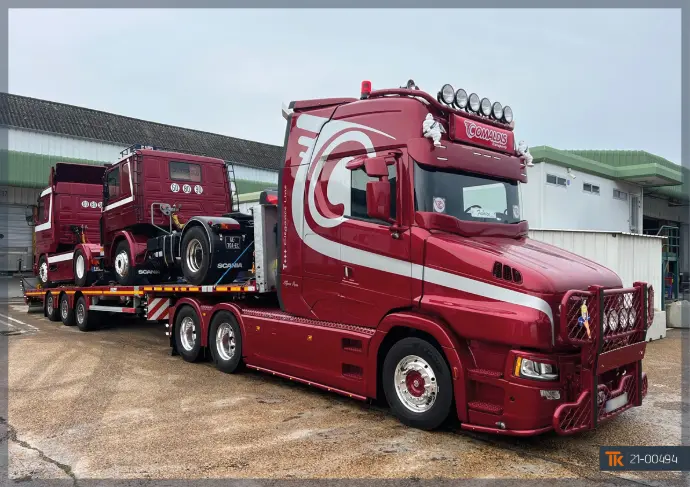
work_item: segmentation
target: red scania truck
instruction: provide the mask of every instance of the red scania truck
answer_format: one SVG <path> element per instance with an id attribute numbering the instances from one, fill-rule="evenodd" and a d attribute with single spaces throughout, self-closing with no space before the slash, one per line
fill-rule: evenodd
<path id="1" fill-rule="evenodd" d="M 252 226 L 244 227 L 243 251 L 252 251 L 254 267 L 246 281 L 227 284 L 69 287 L 25 292 L 27 302 L 45 303 L 47 296 L 66 302 L 63 322 L 88 330 L 95 314 L 123 312 L 165 322 L 172 350 L 191 363 L 207 355 L 221 372 L 235 372 L 240 364 L 361 400 L 385 399 L 402 423 L 424 429 L 436 428 L 451 414 L 457 415 L 464 429 L 519 436 L 534 435 L 553 430 L 562 435 L 593 429 L 598 424 L 642 403 L 647 391 L 647 377 L 642 371 L 646 330 L 653 318 L 653 291 L 641 281 L 626 289 L 617 274 L 591 261 L 528 238 L 528 223 L 521 219 L 518 184 L 525 181 L 526 152 L 515 149 L 511 109 L 445 85 L 436 98 L 410 84 L 407 88 L 372 91 L 365 81 L 360 97 L 298 101 L 283 110 L 286 119 L 285 156 L 277 192 L 266 191 L 251 214 Z M 223 229 L 206 220 L 195 250 L 210 252 L 210 240 L 223 241 Z"/>

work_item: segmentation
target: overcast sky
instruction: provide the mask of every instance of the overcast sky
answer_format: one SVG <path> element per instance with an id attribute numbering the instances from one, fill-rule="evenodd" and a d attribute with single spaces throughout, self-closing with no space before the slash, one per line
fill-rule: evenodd
<path id="1" fill-rule="evenodd" d="M 643 149 L 680 164 L 681 110 L 681 10 L 218 10 L 13 10 L 9 11 L 9 88 L 12 93 L 76 105 L 159 122 L 281 145 L 285 134 L 280 104 L 293 100 L 324 97 L 358 96 L 361 80 L 371 80 L 374 88 L 398 87 L 412 77 L 422 89 L 435 94 L 444 82 L 513 107 L 518 140 L 523 138 L 530 146 L 547 145 L 562 149 Z"/>

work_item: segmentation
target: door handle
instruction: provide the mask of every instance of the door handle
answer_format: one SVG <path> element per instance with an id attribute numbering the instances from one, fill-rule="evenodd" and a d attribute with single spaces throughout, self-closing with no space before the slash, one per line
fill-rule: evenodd
<path id="1" fill-rule="evenodd" d="M 392 225 L 391 225 L 389 229 L 391 233 L 392 238 L 395 239 L 400 239 L 401 235 L 399 235 L 407 229 L 394 224 Z"/>
<path id="2" fill-rule="evenodd" d="M 352 269 L 348 266 L 344 266 L 344 274 L 347 279 L 351 278 L 352 273 Z"/>

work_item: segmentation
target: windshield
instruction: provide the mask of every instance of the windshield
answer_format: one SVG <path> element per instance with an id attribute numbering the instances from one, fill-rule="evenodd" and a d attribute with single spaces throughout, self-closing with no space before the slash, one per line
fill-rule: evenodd
<path id="1" fill-rule="evenodd" d="M 509 182 L 460 171 L 450 171 L 446 169 L 438 169 L 431 166 L 421 165 L 415 161 L 415 211 L 443 213 L 464 221 L 504 223 L 510 224 L 520 222 L 520 213 L 517 182 Z"/>

